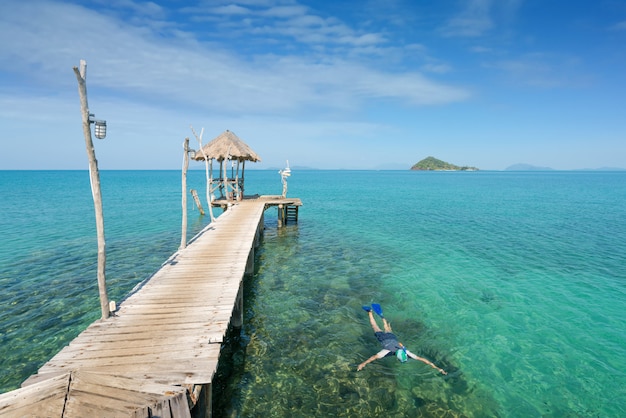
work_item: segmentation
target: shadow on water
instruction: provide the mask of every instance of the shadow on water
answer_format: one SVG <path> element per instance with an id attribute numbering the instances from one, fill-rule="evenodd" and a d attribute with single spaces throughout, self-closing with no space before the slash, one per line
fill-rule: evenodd
<path id="1" fill-rule="evenodd" d="M 393 358 L 379 359 L 360 372 L 356 372 L 357 365 L 381 349 L 360 306 L 373 298 L 384 302 L 384 289 L 379 291 L 381 273 L 386 267 L 385 254 L 363 257 L 365 249 L 357 246 L 348 249 L 326 243 L 310 244 L 308 240 L 298 240 L 298 228 L 283 228 L 277 231 L 268 227 L 263 242 L 256 255 L 256 273 L 244 281 L 244 326 L 240 329 L 230 329 L 223 345 L 221 360 L 213 385 L 213 411 L 215 417 L 230 417 L 357 416 L 361 417 L 396 416 L 430 417 L 499 416 L 496 402 L 475 384 L 470 382 L 451 360 L 441 342 L 429 339 L 427 326 L 419 320 L 407 319 L 397 321 L 398 329 L 412 329 L 410 350 L 418 355 L 428 358 L 449 372 L 447 377 L 418 362 L 399 363 Z M 315 245 L 314 252 L 308 245 Z"/>

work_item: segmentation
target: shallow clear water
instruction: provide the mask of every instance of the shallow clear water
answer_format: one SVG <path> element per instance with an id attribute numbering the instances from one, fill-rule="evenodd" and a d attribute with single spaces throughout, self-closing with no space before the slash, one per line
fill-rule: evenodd
<path id="1" fill-rule="evenodd" d="M 294 171 L 289 181 L 289 195 L 302 198 L 299 225 L 276 229 L 275 212 L 267 210 L 264 242 L 257 254 L 257 274 L 246 279 L 246 323 L 240 332 L 232 332 L 223 353 L 214 400 L 218 416 L 523 416 L 626 416 L 626 318 L 626 173 L 566 172 L 524 173 L 503 172 L 439 173 L 352 171 Z M 0 249 L 0 329 L 2 368 L 1 389 L 9 391 L 100 314 L 95 283 L 95 227 L 87 172 L 0 172 L 0 227 L 4 234 Z M 109 292 L 118 300 L 138 282 L 154 271 L 178 246 L 180 239 L 180 172 L 103 172 L 102 179 L 107 235 Z M 382 358 L 356 373 L 356 366 L 380 349 L 361 305 L 379 301 L 400 340 L 417 354 L 429 358 L 450 373 L 445 377 L 420 362 Z M 272 171 L 247 171 L 246 188 L 249 193 L 280 194 L 280 176 Z M 190 234 L 209 222 L 190 209 Z M 202 194 L 203 172 L 194 172 L 189 184 Z"/>

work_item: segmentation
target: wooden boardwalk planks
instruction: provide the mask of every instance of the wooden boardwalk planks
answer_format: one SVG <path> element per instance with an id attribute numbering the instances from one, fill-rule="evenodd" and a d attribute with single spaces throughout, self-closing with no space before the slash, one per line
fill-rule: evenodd
<path id="1" fill-rule="evenodd" d="M 0 396 L 0 416 L 10 418 L 37 417 L 82 418 L 87 416 L 94 417 L 146 417 L 150 416 L 171 417 L 191 417 L 187 400 L 186 389 L 180 386 L 165 385 L 145 380 L 139 380 L 122 377 L 76 371 L 55 377 Z"/>
<path id="2" fill-rule="evenodd" d="M 60 401 L 64 416 L 119 416 L 121 411 L 136 411 L 136 416 L 161 415 L 157 412 L 166 405 L 183 404 L 187 408 L 187 397 L 183 403 L 171 389 L 159 394 L 157 389 L 176 387 L 186 393 L 180 385 L 209 385 L 217 369 L 222 341 L 228 328 L 251 254 L 258 240 L 259 227 L 266 205 L 262 200 L 244 200 L 230 208 L 194 238 L 186 248 L 177 252 L 152 276 L 131 293 L 121 304 L 113 317 L 95 322 L 22 384 L 23 388 L 0 396 L 0 406 L 18 416 L 25 404 L 39 405 L 42 412 L 32 416 L 58 416 L 50 412 L 58 409 Z M 156 392 L 143 389 L 150 384 L 154 385 Z M 15 392 L 21 392 L 17 397 L 8 396 Z M 11 410 L 11 402 L 17 406 Z"/>
<path id="3" fill-rule="evenodd" d="M 65 398 L 69 382 L 69 375 L 65 374 L 47 380 L 41 383 L 0 395 L 0 416 L 9 418 L 36 417 L 61 417 L 65 402 Z"/>
<path id="4" fill-rule="evenodd" d="M 258 226 L 265 208 L 263 202 L 245 201 L 234 206 L 206 228 L 184 249 L 176 253 L 142 286 L 123 302 L 115 316 L 103 321 L 96 321 L 38 371 L 38 375 L 54 374 L 76 370 L 94 371 L 122 376 L 136 376 L 151 372 L 158 375 L 160 381 L 169 384 L 205 384 L 211 382 L 219 358 L 220 344 L 227 330 L 245 270 L 248 256 L 253 247 Z M 23 385 L 39 380 L 36 374 Z M 180 380 L 180 372 L 186 372 L 186 379 Z M 172 371 L 171 379 L 167 374 L 168 369 Z"/>
<path id="5" fill-rule="evenodd" d="M 252 272 L 251 265 L 263 226 L 263 212 L 267 207 L 282 205 L 302 206 L 299 199 L 284 199 L 278 196 L 264 196 L 259 198 L 244 200 L 228 206 L 228 210 L 194 237 L 186 248 L 177 252 L 151 277 L 139 286 L 121 303 L 115 317 L 95 322 L 22 384 L 21 389 L 0 395 L 0 415 L 10 417 L 82 417 L 86 416 L 137 417 L 159 416 L 164 417 L 190 417 L 188 402 L 196 403 L 196 388 L 203 386 L 210 416 L 210 385 L 217 369 L 222 342 L 234 312 L 240 312 L 242 306 L 240 297 L 244 274 Z M 240 323 L 241 318 L 233 318 L 233 324 Z"/>

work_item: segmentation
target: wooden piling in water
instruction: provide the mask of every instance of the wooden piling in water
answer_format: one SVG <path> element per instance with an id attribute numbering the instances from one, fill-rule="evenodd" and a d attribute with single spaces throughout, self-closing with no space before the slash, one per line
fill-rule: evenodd
<path id="1" fill-rule="evenodd" d="M 241 328 L 244 322 L 243 315 L 244 310 L 243 307 L 243 282 L 239 289 L 235 302 L 233 312 L 231 319 L 231 325 L 235 328 Z"/>
<path id="2" fill-rule="evenodd" d="M 288 221 L 292 221 L 297 224 L 298 220 L 298 212 L 300 204 L 295 204 L 292 202 L 282 203 L 277 205 L 278 215 L 278 227 L 282 227 L 288 223 Z"/>
<path id="3" fill-rule="evenodd" d="M 190 189 L 190 192 L 199 211 L 200 211 L 201 215 L 204 215 L 205 213 L 200 200 L 198 196 L 197 191 L 194 189 Z"/>

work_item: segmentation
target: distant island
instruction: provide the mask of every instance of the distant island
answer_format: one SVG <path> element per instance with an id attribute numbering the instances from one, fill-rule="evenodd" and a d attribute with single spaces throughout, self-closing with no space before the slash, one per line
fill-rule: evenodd
<path id="1" fill-rule="evenodd" d="M 510 166 L 505 169 L 505 171 L 552 171 L 553 169 L 549 167 L 534 166 L 534 165 L 523 163 L 519 163 Z"/>
<path id="2" fill-rule="evenodd" d="M 423 171 L 478 171 L 479 169 L 475 167 L 463 166 L 459 166 L 449 163 L 445 162 L 431 156 L 420 161 L 412 166 L 410 170 Z"/>
<path id="3" fill-rule="evenodd" d="M 557 171 L 552 168 L 541 166 L 536 166 L 529 164 L 523 163 L 519 163 L 510 166 L 505 169 L 505 171 Z M 625 171 L 625 168 L 613 167 L 603 167 L 599 168 L 593 168 L 577 169 L 565 170 L 568 171 Z"/>

